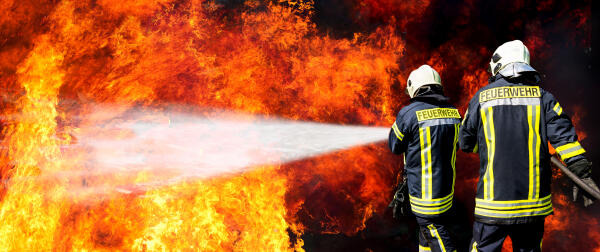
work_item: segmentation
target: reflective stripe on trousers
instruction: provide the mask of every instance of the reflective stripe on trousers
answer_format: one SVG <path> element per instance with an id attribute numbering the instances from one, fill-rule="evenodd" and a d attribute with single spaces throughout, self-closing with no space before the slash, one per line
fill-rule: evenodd
<path id="1" fill-rule="evenodd" d="M 513 248 L 514 251 L 529 252 L 541 252 L 544 229 L 544 221 L 526 224 L 500 225 L 495 225 L 487 224 L 475 221 L 473 227 L 473 242 L 471 247 L 471 251 L 492 252 L 500 251 L 507 236 L 511 237 Z"/>
<path id="2" fill-rule="evenodd" d="M 436 228 L 433 224 L 429 224 L 431 225 L 428 225 L 428 230 L 429 228 L 432 237 L 436 239 L 437 239 L 437 241 L 441 251 L 444 252 L 446 252 L 446 249 L 444 243 L 439 234 Z"/>

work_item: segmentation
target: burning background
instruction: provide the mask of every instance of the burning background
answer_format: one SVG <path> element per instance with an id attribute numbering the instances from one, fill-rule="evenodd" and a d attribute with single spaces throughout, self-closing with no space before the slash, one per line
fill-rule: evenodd
<path id="1" fill-rule="evenodd" d="M 389 127 L 408 98 L 404 93 L 406 74 L 425 62 L 440 71 L 447 94 L 463 113 L 469 98 L 487 81 L 486 65 L 493 50 L 507 40 L 522 39 L 530 49 L 533 66 L 544 74 L 543 87 L 556 95 L 575 122 L 589 159 L 600 164 L 600 153 L 594 148 L 600 141 L 594 131 L 599 121 L 595 99 L 596 90 L 591 67 L 591 1 L 462 1 L 324 0 L 320 1 L 186 0 L 125 1 L 115 0 L 75 1 L 28 1 L 6 0 L 0 2 L 0 46 L 1 124 L 0 250 L 137 250 L 260 251 L 264 250 L 351 251 L 415 250 L 415 223 L 410 219 L 393 221 L 387 208 L 401 163 L 400 158 L 391 155 L 383 142 L 281 164 L 261 164 L 252 169 L 207 174 L 195 179 L 181 179 L 179 171 L 187 169 L 185 158 L 196 153 L 203 160 L 211 158 L 210 151 L 185 149 L 179 156 L 162 130 L 145 131 L 146 136 L 160 137 L 141 142 L 153 148 L 139 150 L 120 145 L 139 138 L 139 128 L 149 124 L 160 129 L 174 127 L 173 112 L 213 119 L 217 110 L 288 120 L 338 124 Z M 600 251 L 600 203 L 586 209 L 568 199 L 570 182 L 555 171 L 554 192 L 555 214 L 547 219 L 544 246 L 553 251 Z M 476 178 L 477 156 L 458 154 L 457 206 L 467 240 Z M 212 139 L 261 144 L 256 138 L 246 136 L 242 126 L 235 134 L 211 135 Z M 133 161 L 121 151 L 145 151 L 146 156 L 176 155 L 169 159 Z M 186 126 L 175 130 L 195 130 Z"/>

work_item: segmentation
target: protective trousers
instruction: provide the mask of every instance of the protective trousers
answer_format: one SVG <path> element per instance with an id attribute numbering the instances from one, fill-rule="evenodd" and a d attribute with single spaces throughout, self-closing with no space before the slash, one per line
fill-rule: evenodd
<path id="1" fill-rule="evenodd" d="M 425 251 L 442 252 L 451 252 L 456 251 L 456 247 L 451 236 L 447 226 L 448 221 L 444 218 L 427 219 L 418 217 L 416 217 L 418 223 L 420 227 L 419 234 L 419 251 L 421 252 Z"/>
<path id="2" fill-rule="evenodd" d="M 542 248 L 542 241 L 544 229 L 544 222 L 542 221 L 532 223 L 524 224 L 498 225 L 487 224 L 475 221 L 473 231 L 473 240 L 471 246 L 471 252 L 481 251 L 484 252 L 492 252 L 501 251 L 504 240 L 509 235 L 512 241 L 513 251 L 517 252 L 541 252 Z"/>

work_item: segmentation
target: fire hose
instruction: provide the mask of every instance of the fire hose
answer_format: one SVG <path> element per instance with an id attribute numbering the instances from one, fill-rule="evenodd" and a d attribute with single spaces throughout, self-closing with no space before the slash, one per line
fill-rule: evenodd
<path id="1" fill-rule="evenodd" d="M 552 164 L 553 164 L 560 169 L 578 186 L 585 191 L 598 200 L 600 200 L 600 192 L 591 187 L 587 184 L 583 182 L 580 178 L 568 169 L 559 159 L 552 155 L 551 160 Z"/>

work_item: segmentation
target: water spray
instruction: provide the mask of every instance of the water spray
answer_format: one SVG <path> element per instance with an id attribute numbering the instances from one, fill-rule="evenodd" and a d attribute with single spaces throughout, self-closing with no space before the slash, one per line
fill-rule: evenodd
<path id="1" fill-rule="evenodd" d="M 332 124 L 292 120 L 221 111 L 215 111 L 196 113 L 138 110 L 116 115 L 112 118 L 106 115 L 112 113 L 105 109 L 96 113 L 103 113 L 104 122 L 83 129 L 81 135 L 76 135 L 78 145 L 75 149 L 85 149 L 88 153 L 86 163 L 92 176 L 106 174 L 134 174 L 142 171 L 161 175 L 143 183 L 143 187 L 163 186 L 191 179 L 203 179 L 240 173 L 256 167 L 282 164 L 385 140 L 390 128 Z M 132 181 L 135 185 L 117 187 L 120 192 L 127 193 L 131 191 L 130 187 L 141 184 Z"/>

